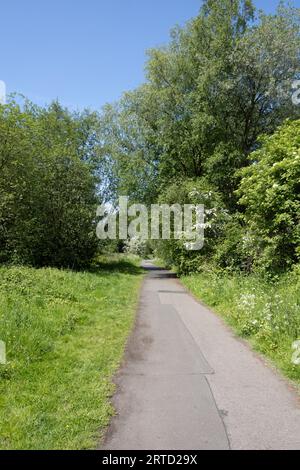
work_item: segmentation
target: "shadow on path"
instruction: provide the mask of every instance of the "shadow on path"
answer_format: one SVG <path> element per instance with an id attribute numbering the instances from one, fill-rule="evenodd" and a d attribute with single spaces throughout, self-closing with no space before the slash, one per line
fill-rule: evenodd
<path id="1" fill-rule="evenodd" d="M 151 265 L 146 262 L 143 262 L 142 267 L 148 274 L 149 278 L 164 279 L 176 279 L 177 277 L 176 273 L 174 273 L 165 269 L 164 268 Z"/>

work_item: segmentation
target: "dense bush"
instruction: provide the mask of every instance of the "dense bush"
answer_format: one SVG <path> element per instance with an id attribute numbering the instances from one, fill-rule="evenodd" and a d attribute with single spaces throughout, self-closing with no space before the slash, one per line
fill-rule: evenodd
<path id="1" fill-rule="evenodd" d="M 0 260 L 6 262 L 21 262 L 39 266 L 44 265 L 78 267 L 87 263 L 93 256 L 97 246 L 95 234 L 94 220 L 97 201 L 94 154 L 95 143 L 91 139 L 94 123 L 93 115 L 72 115 L 56 103 L 45 109 L 38 108 L 28 103 L 21 107 L 13 102 L 0 108 Z"/>
<path id="2" fill-rule="evenodd" d="M 252 244 L 255 249 L 255 263 L 264 268 L 274 270 L 284 270 L 299 260 L 300 252 L 300 120 L 288 121 L 271 136 L 261 139 L 262 145 L 260 149 L 250 155 L 252 164 L 241 172 L 243 177 L 238 193 L 241 197 L 240 202 L 245 208 L 245 214 L 244 219 L 252 238 Z"/>
<path id="3" fill-rule="evenodd" d="M 124 252 L 130 254 L 139 256 L 143 258 L 145 258 L 149 252 L 148 242 L 145 240 L 143 240 L 138 237 L 132 237 L 125 241 L 124 246 Z"/>
<path id="4" fill-rule="evenodd" d="M 184 204 L 190 204 L 195 206 L 200 205 L 204 205 L 204 221 L 202 229 L 204 230 L 204 241 L 203 248 L 199 251 L 188 250 L 186 246 L 188 241 L 183 232 L 183 237 L 179 239 L 174 239 L 174 220 L 171 220 L 171 240 L 159 240 L 154 243 L 155 249 L 157 256 L 166 260 L 168 264 L 173 265 L 177 268 L 179 273 L 185 273 L 201 270 L 203 263 L 212 258 L 219 240 L 223 237 L 226 224 L 230 221 L 231 217 L 227 210 L 225 210 L 220 194 L 216 191 L 203 179 L 185 179 L 172 184 L 162 192 L 159 199 L 159 203 L 168 205 L 179 204 L 183 207 Z M 194 223 L 194 234 L 198 230 L 195 218 Z"/>

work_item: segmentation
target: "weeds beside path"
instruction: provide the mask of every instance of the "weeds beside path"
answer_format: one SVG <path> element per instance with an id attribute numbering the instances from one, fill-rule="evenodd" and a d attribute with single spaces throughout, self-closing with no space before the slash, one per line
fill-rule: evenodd
<path id="1" fill-rule="evenodd" d="M 255 275 L 247 276 L 208 272 L 182 277 L 182 281 L 186 287 L 190 289 L 192 293 L 221 315 L 229 325 L 233 327 L 239 335 L 249 340 L 254 349 L 266 355 L 288 377 L 300 385 L 300 365 L 293 363 L 292 357 L 296 358 L 297 352 L 293 350 L 292 346 L 295 341 L 300 338 L 300 275 L 299 270 L 280 277 L 275 281 L 271 282 Z"/>

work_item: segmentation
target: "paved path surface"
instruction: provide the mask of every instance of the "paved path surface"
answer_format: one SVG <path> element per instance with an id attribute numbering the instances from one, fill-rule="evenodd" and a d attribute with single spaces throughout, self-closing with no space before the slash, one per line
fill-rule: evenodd
<path id="1" fill-rule="evenodd" d="M 195 300 L 168 271 L 157 269 L 148 261 L 143 264 L 149 272 L 142 291 L 139 311 L 135 329 L 129 341 L 123 365 L 116 380 L 117 390 L 113 401 L 117 412 L 108 430 L 102 449 L 121 449 L 186 450 L 195 449 L 300 449 L 300 401 L 296 393 L 273 371 L 226 327 L 218 317 Z"/>

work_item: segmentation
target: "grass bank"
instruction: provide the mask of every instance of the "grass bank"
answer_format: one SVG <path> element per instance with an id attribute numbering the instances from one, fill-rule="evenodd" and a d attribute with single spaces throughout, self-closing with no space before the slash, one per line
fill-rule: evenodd
<path id="1" fill-rule="evenodd" d="M 293 273 L 280 277 L 275 281 L 271 282 L 256 275 L 245 276 L 222 273 L 207 272 L 188 276 L 182 278 L 184 285 L 196 296 L 221 315 L 230 326 L 241 336 L 248 339 L 254 348 L 268 357 L 289 378 L 300 384 L 300 366 L 294 363 L 296 359 L 300 357 L 291 345 L 300 338 L 300 269 L 296 269 Z"/>
<path id="2" fill-rule="evenodd" d="M 37 269 L 21 267 L 0 267 L 0 339 L 6 342 L 8 364 L 0 366 L 0 449 L 85 449 L 95 447 L 113 412 L 109 399 L 113 391 L 112 377 L 121 360 L 126 340 L 132 327 L 142 275 L 140 268 L 131 260 L 104 259 L 91 272 L 76 272 L 53 269 Z"/>

